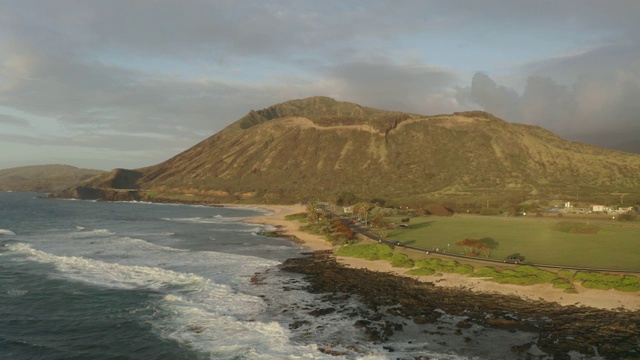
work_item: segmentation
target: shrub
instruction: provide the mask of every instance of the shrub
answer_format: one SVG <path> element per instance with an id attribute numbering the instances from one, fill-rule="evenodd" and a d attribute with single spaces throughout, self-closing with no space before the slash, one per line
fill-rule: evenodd
<path id="1" fill-rule="evenodd" d="M 619 283 L 615 285 L 614 289 L 621 291 L 631 292 L 640 291 L 640 278 L 635 276 L 623 276 Z"/>
<path id="2" fill-rule="evenodd" d="M 611 287 L 609 285 L 595 281 L 587 281 L 589 280 L 582 282 L 582 285 L 586 288 L 596 289 L 605 290 L 611 289 Z"/>
<path id="3" fill-rule="evenodd" d="M 350 245 L 341 247 L 334 252 L 335 256 L 342 256 L 366 259 L 367 260 L 387 260 L 392 258 L 393 254 L 393 249 L 388 246 L 384 244 L 360 244 L 356 245 Z"/>
<path id="4" fill-rule="evenodd" d="M 330 236 L 328 240 L 326 240 L 334 246 L 340 246 L 353 245 L 359 242 L 360 241 L 356 238 L 352 238 L 340 237 Z"/>
<path id="5" fill-rule="evenodd" d="M 453 215 L 454 211 L 449 208 L 439 204 L 432 204 L 425 206 L 423 211 L 425 215 L 442 216 L 448 217 Z"/>
<path id="6" fill-rule="evenodd" d="M 430 268 L 415 268 L 417 269 L 413 269 L 406 272 L 406 274 L 413 275 L 421 276 L 432 275 L 436 273 L 436 271 Z"/>
<path id="7" fill-rule="evenodd" d="M 617 218 L 617 220 L 622 221 L 633 221 L 637 219 L 637 214 L 632 210 L 619 215 Z"/>
<path id="8" fill-rule="evenodd" d="M 303 212 L 304 213 L 298 213 L 287 215 L 285 217 L 286 220 L 292 221 L 297 220 L 303 222 L 304 222 L 308 221 L 307 216 L 307 214 Z"/>
<path id="9" fill-rule="evenodd" d="M 461 275 L 466 275 L 471 274 L 475 271 L 474 270 L 473 266 L 466 264 L 467 265 L 463 265 L 457 266 L 454 270 L 454 272 Z"/>
<path id="10" fill-rule="evenodd" d="M 563 278 L 570 280 L 572 280 L 574 275 L 574 271 L 564 269 L 557 271 L 557 275 Z"/>
<path id="11" fill-rule="evenodd" d="M 480 215 L 498 215 L 500 214 L 500 210 L 496 208 L 481 208 L 479 212 Z"/>
<path id="12" fill-rule="evenodd" d="M 500 272 L 493 268 L 487 267 L 480 268 L 473 276 L 478 277 L 488 277 L 499 283 L 507 284 L 526 285 L 549 283 L 556 279 L 557 277 L 554 273 L 536 268 L 532 266 L 528 266 L 519 266 L 513 269 L 504 270 Z"/>
<path id="13" fill-rule="evenodd" d="M 553 287 L 553 288 L 564 289 L 566 293 L 567 292 L 575 292 L 572 282 L 566 279 L 562 278 L 557 278 L 552 281 Z"/>
<path id="14" fill-rule="evenodd" d="M 423 259 L 415 262 L 415 266 L 421 269 L 428 269 L 434 272 L 455 273 L 464 275 L 473 273 L 473 267 L 470 265 L 461 265 L 457 262 L 453 260 L 437 259 Z"/>
<path id="15" fill-rule="evenodd" d="M 602 290 L 615 289 L 621 291 L 631 292 L 640 291 L 640 277 L 625 275 L 614 275 L 591 272 L 577 272 L 574 277 L 574 280 L 578 281 L 582 281 L 582 285 L 587 288 L 602 289 Z"/>
<path id="16" fill-rule="evenodd" d="M 396 253 L 391 257 L 390 262 L 393 267 L 408 268 L 412 268 L 414 265 L 414 261 L 408 258 L 408 256 L 404 254 Z"/>
<path id="17" fill-rule="evenodd" d="M 498 276 L 498 273 L 494 268 L 490 267 L 482 267 L 477 270 L 472 276 L 477 277 L 483 277 L 494 278 Z"/>
<path id="18" fill-rule="evenodd" d="M 575 222 L 571 222 L 563 221 L 564 222 L 559 222 L 555 224 L 552 228 L 554 230 L 568 233 L 583 234 L 597 234 L 601 229 L 597 226 L 588 224 L 588 223 Z"/>

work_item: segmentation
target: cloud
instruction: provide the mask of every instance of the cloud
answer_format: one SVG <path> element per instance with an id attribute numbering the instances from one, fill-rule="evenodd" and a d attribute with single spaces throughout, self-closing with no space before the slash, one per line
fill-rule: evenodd
<path id="1" fill-rule="evenodd" d="M 4 124 L 9 125 L 23 127 L 29 127 L 30 125 L 28 121 L 22 118 L 6 114 L 1 114 L 0 112 L 0 124 Z"/>
<path id="2" fill-rule="evenodd" d="M 628 143 L 640 137 L 640 76 L 618 69 L 599 76 L 580 75 L 577 81 L 570 86 L 562 85 L 547 77 L 529 76 L 522 94 L 513 89 L 498 85 L 485 74 L 476 73 L 470 87 L 458 89 L 458 99 L 462 102 L 471 102 L 496 115 L 510 121 L 538 125 L 555 132 L 562 136 L 572 140 L 582 141 L 606 147 L 618 148 L 620 144 Z"/>
<path id="3" fill-rule="evenodd" d="M 571 84 L 583 78 L 589 78 L 610 79 L 621 76 L 636 75 L 640 72 L 640 34 L 637 39 L 630 39 L 617 43 L 598 46 L 572 54 L 564 55 L 530 62 L 521 66 L 519 71 L 523 73 L 552 78 L 560 83 Z"/>
<path id="4" fill-rule="evenodd" d="M 473 76 L 470 88 L 458 88 L 457 98 L 460 103 L 467 103 L 478 104 L 488 111 L 493 113 L 506 119 L 515 119 L 519 118 L 519 105 L 520 100 L 517 92 L 504 86 L 500 86 L 486 74 L 479 72 Z"/>
<path id="5" fill-rule="evenodd" d="M 13 143 L 121 151 L 150 153 L 160 143 L 165 159 L 216 132 L 248 112 L 291 99 L 323 95 L 372 107 L 426 114 L 447 113 L 481 107 L 508 120 L 539 124 L 573 139 L 637 137 L 637 99 L 640 50 L 640 4 L 635 0 L 616 0 L 613 5 L 596 0 L 549 2 L 514 0 L 461 1 L 406 1 L 358 0 L 343 2 L 257 1 L 141 0 L 71 1 L 8 0 L 0 4 L 0 105 L 25 116 L 0 115 L 0 124 L 29 127 L 29 135 L 2 138 Z M 504 82 L 506 70 L 525 86 Z M 613 134 L 597 138 L 606 130 Z M 550 41 L 556 48 L 545 48 Z"/>
<path id="6" fill-rule="evenodd" d="M 423 114 L 434 114 L 454 111 L 458 108 L 455 98 L 447 96 L 446 91 L 460 81 L 459 77 L 451 70 L 430 66 L 397 64 L 390 62 L 354 62 L 342 64 L 327 69 L 328 75 L 336 81 L 336 88 L 340 99 L 348 99 L 355 102 L 384 109 L 412 112 Z"/>

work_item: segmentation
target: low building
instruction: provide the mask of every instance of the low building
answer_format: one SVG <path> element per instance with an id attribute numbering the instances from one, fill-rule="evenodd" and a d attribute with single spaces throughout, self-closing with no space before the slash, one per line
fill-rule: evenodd
<path id="1" fill-rule="evenodd" d="M 609 207 L 608 207 L 604 205 L 592 205 L 592 207 L 591 207 L 593 212 L 605 213 L 609 211 L 610 210 Z"/>
<path id="2" fill-rule="evenodd" d="M 611 213 L 616 214 L 623 214 L 629 212 L 631 212 L 635 209 L 632 207 L 619 207 L 618 209 L 611 211 Z"/>

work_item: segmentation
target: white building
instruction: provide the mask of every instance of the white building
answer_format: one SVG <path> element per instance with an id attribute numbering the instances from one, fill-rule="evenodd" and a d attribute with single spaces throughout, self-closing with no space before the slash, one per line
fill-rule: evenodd
<path id="1" fill-rule="evenodd" d="M 595 212 L 608 212 L 609 210 L 609 208 L 604 205 L 592 205 L 592 211 Z"/>

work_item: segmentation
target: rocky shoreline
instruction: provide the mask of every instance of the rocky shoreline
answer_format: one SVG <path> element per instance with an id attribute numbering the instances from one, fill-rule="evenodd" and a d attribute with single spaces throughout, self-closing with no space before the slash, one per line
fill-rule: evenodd
<path id="1" fill-rule="evenodd" d="M 571 359 L 570 353 L 575 352 L 591 357 L 602 357 L 608 359 L 640 359 L 640 311 L 611 311 L 582 306 L 563 306 L 551 302 L 524 300 L 516 296 L 493 294 L 480 294 L 464 289 L 446 288 L 389 273 L 377 272 L 364 269 L 352 269 L 338 263 L 330 251 L 316 251 L 301 257 L 287 260 L 282 266 L 282 271 L 304 274 L 310 284 L 306 290 L 312 293 L 326 294 L 334 300 L 344 297 L 357 296 L 371 311 L 354 314 L 346 314 L 354 319 L 354 326 L 363 330 L 371 342 L 384 344 L 393 334 L 401 333 L 408 322 L 420 325 L 437 324 L 445 313 L 462 319 L 455 324 L 456 329 L 452 335 L 464 336 L 462 330 L 478 325 L 485 328 L 532 332 L 539 335 L 536 343 L 526 343 L 511 348 L 514 358 L 533 359 L 530 349 L 536 348 L 556 359 Z M 325 313 L 334 313 L 337 309 L 329 307 L 310 310 L 314 316 L 321 316 Z M 332 353 L 330 349 L 323 348 L 323 352 Z M 401 318 L 405 321 L 389 320 Z M 389 352 L 394 349 L 385 347 Z"/>

